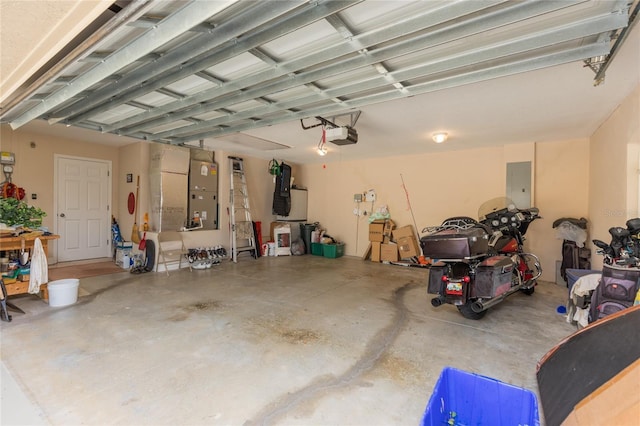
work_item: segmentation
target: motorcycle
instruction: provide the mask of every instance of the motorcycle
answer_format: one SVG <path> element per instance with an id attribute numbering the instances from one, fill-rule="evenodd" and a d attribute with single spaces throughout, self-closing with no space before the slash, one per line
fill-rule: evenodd
<path id="1" fill-rule="evenodd" d="M 479 220 L 464 216 L 448 218 L 441 225 L 422 229 L 422 233 L 427 234 L 420 239 L 423 255 L 432 259 L 428 284 L 428 293 L 438 295 L 431 300 L 432 306 L 438 307 L 444 304 L 453 304 L 465 318 L 476 320 L 483 318 L 488 309 L 503 301 L 509 296 L 519 292 L 529 295 L 534 293 L 537 279 L 543 274 L 539 259 L 536 255 L 524 252 L 525 233 L 532 222 L 540 218 L 538 208 L 518 209 L 510 198 L 500 197 L 485 202 L 479 209 L 478 214 Z"/>

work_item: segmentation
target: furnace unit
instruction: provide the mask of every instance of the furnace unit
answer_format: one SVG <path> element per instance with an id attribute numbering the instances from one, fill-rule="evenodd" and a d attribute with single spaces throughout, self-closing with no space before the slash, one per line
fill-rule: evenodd
<path id="1" fill-rule="evenodd" d="M 198 220 L 202 221 L 202 229 L 218 229 L 218 168 L 216 163 L 196 160 L 190 160 L 188 205 L 190 222 L 189 227 L 196 225 Z"/>

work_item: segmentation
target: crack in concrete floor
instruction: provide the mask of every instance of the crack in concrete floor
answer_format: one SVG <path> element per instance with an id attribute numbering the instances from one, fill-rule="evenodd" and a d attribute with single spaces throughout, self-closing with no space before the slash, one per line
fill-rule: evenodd
<path id="1" fill-rule="evenodd" d="M 380 362 L 383 355 L 396 339 L 408 321 L 408 310 L 404 303 L 404 296 L 406 292 L 421 285 L 418 283 L 410 282 L 395 289 L 392 296 L 391 302 L 394 308 L 395 312 L 390 324 L 375 335 L 358 361 L 340 376 L 334 377 L 321 378 L 311 383 L 305 387 L 280 398 L 269 404 L 255 416 L 255 418 L 244 423 L 245 426 L 261 425 L 266 426 L 274 423 L 301 404 L 309 401 L 323 392 L 332 391 L 351 385 L 364 374 L 372 370 Z"/>

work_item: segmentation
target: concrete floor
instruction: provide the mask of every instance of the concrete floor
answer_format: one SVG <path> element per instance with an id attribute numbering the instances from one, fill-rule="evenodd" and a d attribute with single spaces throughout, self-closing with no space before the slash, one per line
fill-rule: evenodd
<path id="1" fill-rule="evenodd" d="M 135 275 L 125 272 L 80 280 L 80 298 L 75 305 L 54 309 L 32 295 L 13 299 L 27 314 L 13 313 L 12 323 L 1 322 L 3 379 L 8 373 L 17 384 L 8 392 L 3 381 L 2 424 L 104 425 L 109 424 L 138 425 L 252 425 L 256 424 L 301 425 L 418 425 L 442 367 L 451 366 L 537 391 L 536 363 L 549 349 L 576 330 L 555 309 L 566 301 L 566 287 L 541 281 L 533 297 L 518 293 L 493 309 L 480 321 L 465 320 L 452 305 L 433 308 L 426 292 L 427 270 L 379 264 L 348 257 L 333 259 L 308 255 L 293 257 L 240 258 L 236 265 L 228 261 L 211 269 Z M 22 393 L 27 397 L 22 406 L 10 399 Z"/>

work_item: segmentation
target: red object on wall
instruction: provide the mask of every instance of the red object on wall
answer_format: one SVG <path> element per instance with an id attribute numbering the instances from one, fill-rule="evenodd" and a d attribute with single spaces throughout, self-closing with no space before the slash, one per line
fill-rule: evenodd
<path id="1" fill-rule="evenodd" d="M 128 210 L 129 214 L 133 214 L 135 210 L 135 196 L 131 191 L 128 197 Z"/>

